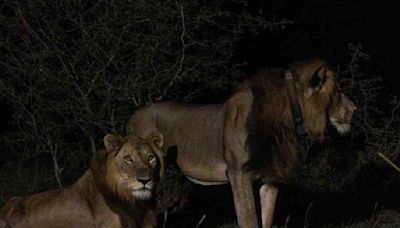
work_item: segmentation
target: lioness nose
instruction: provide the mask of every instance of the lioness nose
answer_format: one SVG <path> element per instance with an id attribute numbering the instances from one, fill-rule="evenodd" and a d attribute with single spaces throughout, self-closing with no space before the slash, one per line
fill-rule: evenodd
<path id="1" fill-rule="evenodd" d="M 151 176 L 140 176 L 142 177 L 137 177 L 137 180 L 143 184 L 144 185 L 151 181 Z"/>

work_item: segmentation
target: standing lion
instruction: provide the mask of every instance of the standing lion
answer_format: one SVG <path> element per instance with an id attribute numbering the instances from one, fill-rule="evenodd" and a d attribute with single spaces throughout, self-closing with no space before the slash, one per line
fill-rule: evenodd
<path id="1" fill-rule="evenodd" d="M 324 62 L 319 59 L 293 64 L 289 71 L 275 69 L 263 71 L 245 80 L 237 86 L 236 92 L 223 104 L 201 105 L 192 105 L 164 102 L 153 104 L 134 114 L 127 125 L 127 132 L 134 132 L 143 138 L 153 131 L 160 131 L 164 136 L 164 153 L 172 146 L 177 146 L 177 164 L 190 181 L 204 185 L 213 185 L 230 183 L 232 189 L 235 208 L 240 228 L 258 228 L 258 223 L 253 192 L 253 182 L 257 181 L 263 183 L 259 189 L 261 208 L 262 227 L 266 228 L 272 225 L 273 214 L 278 190 L 278 185 L 286 180 L 293 170 L 298 159 L 298 141 L 296 131 L 303 126 L 306 133 L 314 140 L 322 140 L 328 123 L 333 124 L 340 133 L 345 133 L 349 130 L 355 106 L 345 95 L 341 93 L 334 76 L 334 72 L 328 68 Z"/>

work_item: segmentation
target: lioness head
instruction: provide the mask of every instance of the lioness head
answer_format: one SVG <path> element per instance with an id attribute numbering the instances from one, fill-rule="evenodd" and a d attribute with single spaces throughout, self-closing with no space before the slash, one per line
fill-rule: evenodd
<path id="1" fill-rule="evenodd" d="M 301 91 L 298 95 L 301 108 L 304 120 L 305 130 L 313 140 L 323 140 L 325 130 L 328 123 L 332 124 L 337 130 L 341 134 L 347 133 L 350 129 L 353 114 L 356 109 L 356 107 L 340 90 L 335 78 L 334 72 L 326 66 L 325 62 L 318 59 L 292 65 L 292 71 L 297 80 L 298 91 Z"/>
<path id="2" fill-rule="evenodd" d="M 124 137 L 108 134 L 104 137 L 104 144 L 108 154 L 106 162 L 105 180 L 106 184 L 111 192 L 122 200 L 128 201 L 137 200 L 146 200 L 151 198 L 163 171 L 163 161 L 161 149 L 163 142 L 163 136 L 159 133 L 151 133 L 147 139 L 143 139 L 133 135 L 129 135 Z"/>

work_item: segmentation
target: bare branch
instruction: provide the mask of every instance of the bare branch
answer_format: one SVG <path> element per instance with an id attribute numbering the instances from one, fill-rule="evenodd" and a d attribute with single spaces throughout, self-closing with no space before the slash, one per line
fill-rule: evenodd
<path id="1" fill-rule="evenodd" d="M 383 154 L 380 152 L 378 152 L 378 155 L 386 162 L 393 167 L 396 171 L 400 172 L 400 168 L 396 165 L 389 159 Z"/>
<path id="2" fill-rule="evenodd" d="M 162 100 L 168 92 L 168 91 L 175 81 L 179 76 L 182 70 L 182 68 L 185 58 L 185 47 L 186 47 L 184 38 L 185 34 L 185 19 L 183 7 L 183 3 L 181 2 L 179 5 L 177 1 L 175 1 L 176 4 L 180 9 L 181 20 L 182 30 L 180 37 L 182 48 L 182 54 L 180 59 L 179 64 L 177 71 L 163 91 L 161 95 L 155 100 Z"/>
<path id="3" fill-rule="evenodd" d="M 201 224 L 202 224 L 206 217 L 206 214 L 204 214 L 201 218 L 197 224 L 195 228 L 199 228 Z"/>

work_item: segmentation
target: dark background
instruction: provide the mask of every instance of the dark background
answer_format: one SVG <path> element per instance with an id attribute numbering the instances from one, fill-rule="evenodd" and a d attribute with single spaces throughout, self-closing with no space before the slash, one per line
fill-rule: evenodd
<path id="1" fill-rule="evenodd" d="M 249 10 L 267 15 L 274 15 L 293 21 L 294 25 L 288 25 L 285 29 L 272 32 L 262 31 L 258 34 L 249 34 L 244 36 L 235 52 L 235 59 L 249 63 L 243 68 L 247 72 L 252 72 L 259 68 L 275 66 L 286 67 L 289 63 L 318 56 L 324 59 L 333 66 L 346 64 L 350 57 L 346 50 L 349 43 L 362 45 L 366 53 L 371 54 L 367 65 L 362 68 L 368 74 L 382 77 L 385 89 L 381 91 L 381 99 L 386 99 L 386 95 L 393 94 L 400 95 L 399 85 L 400 85 L 399 73 L 400 34 L 398 30 L 398 24 L 400 17 L 395 2 L 361 1 L 321 1 L 313 0 L 303 1 L 299 0 L 277 1 L 249 1 Z M 384 187 L 380 186 L 381 173 L 388 173 L 388 169 L 372 168 L 365 171 L 365 175 L 355 183 L 356 187 L 349 191 L 341 194 L 327 193 L 314 194 L 294 186 L 284 187 L 280 193 L 276 213 L 276 223 L 281 225 L 285 223 L 286 216 L 290 214 L 297 225 L 304 220 L 304 213 L 312 202 L 313 211 L 311 227 L 318 227 L 322 224 L 332 223 L 339 224 L 352 219 L 368 219 L 374 211 L 375 206 L 395 209 L 399 209 L 400 202 L 399 198 L 400 186 L 396 184 Z M 184 216 L 190 224 L 200 220 L 202 214 L 208 214 L 202 227 L 213 227 L 221 215 L 234 219 L 234 212 L 229 186 L 209 187 L 193 186 L 190 194 L 187 208 L 182 212 L 172 216 L 169 226 L 174 227 L 174 223 Z M 14 128 L 10 123 L 12 116 L 12 107 L 5 100 L 1 100 L 1 112 L 0 134 Z M 200 98 L 200 102 L 212 103 L 216 100 L 213 95 Z M 394 171 L 392 175 L 400 175 Z M 6 10 L 2 8 L 2 14 Z"/>
<path id="2" fill-rule="evenodd" d="M 253 1 L 249 4 L 256 10 L 261 10 L 270 14 L 278 14 L 295 22 L 294 26 L 288 26 L 287 30 L 279 31 L 273 34 L 261 34 L 257 37 L 252 37 L 244 41 L 240 55 L 251 63 L 250 67 L 257 66 L 280 65 L 284 63 L 317 56 L 324 58 L 333 65 L 346 63 L 348 56 L 344 51 L 349 43 L 362 44 L 366 52 L 370 54 L 371 72 L 384 78 L 391 86 L 392 91 L 398 93 L 399 71 L 398 55 L 400 50 L 399 40 L 400 35 L 397 31 L 399 16 L 396 5 L 388 2 L 381 4 L 375 1 L 320 1 L 310 0 L 308 1 Z"/>

